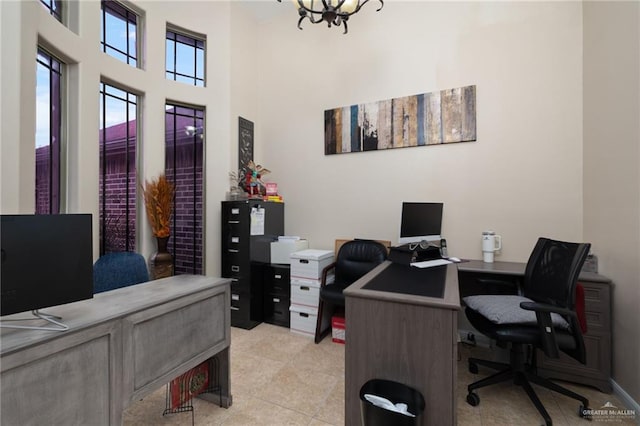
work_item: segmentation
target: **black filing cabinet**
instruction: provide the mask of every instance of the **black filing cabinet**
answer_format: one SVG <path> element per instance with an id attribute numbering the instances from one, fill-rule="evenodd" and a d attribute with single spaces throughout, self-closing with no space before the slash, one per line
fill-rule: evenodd
<path id="1" fill-rule="evenodd" d="M 222 227 L 221 249 L 222 277 L 232 278 L 231 289 L 231 326 L 250 329 L 263 321 L 263 284 L 265 273 L 265 267 L 269 265 L 270 259 L 270 242 L 277 240 L 278 235 L 284 235 L 284 203 L 265 202 L 261 200 L 243 200 L 241 201 L 223 201 L 221 215 Z M 256 219 L 252 228 L 251 221 L 254 208 L 256 215 Z"/>
<path id="2" fill-rule="evenodd" d="M 265 275 L 264 276 L 264 322 L 285 327 L 290 327 L 290 314 L 289 310 L 290 304 L 290 291 L 291 287 L 290 280 L 290 269 L 289 265 L 277 264 L 272 264 L 264 268 Z"/>

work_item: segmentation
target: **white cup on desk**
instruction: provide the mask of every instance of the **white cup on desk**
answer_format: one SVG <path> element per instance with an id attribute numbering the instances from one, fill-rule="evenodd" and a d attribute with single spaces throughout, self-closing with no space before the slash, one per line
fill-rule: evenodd
<path id="1" fill-rule="evenodd" d="M 500 250 L 502 246 L 501 241 L 501 235 L 496 235 L 494 231 L 482 231 L 482 241 L 483 261 L 486 263 L 493 263 L 494 259 L 494 253 Z"/>

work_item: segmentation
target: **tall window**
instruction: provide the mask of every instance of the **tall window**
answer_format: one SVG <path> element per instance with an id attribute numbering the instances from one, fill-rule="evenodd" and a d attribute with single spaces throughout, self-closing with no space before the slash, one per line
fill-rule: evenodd
<path id="1" fill-rule="evenodd" d="M 40 0 L 43 5 L 49 10 L 50 14 L 54 16 L 59 22 L 62 22 L 62 0 Z"/>
<path id="2" fill-rule="evenodd" d="M 204 110 L 175 105 L 167 104 L 165 113 L 166 151 L 166 177 L 175 184 L 176 192 L 171 236 L 169 242 L 169 251 L 173 253 L 175 274 L 203 274 L 203 180 Z"/>
<path id="3" fill-rule="evenodd" d="M 101 47 L 102 51 L 134 67 L 138 67 L 137 54 L 137 27 L 138 16 L 118 2 L 111 0 L 102 0 L 101 41 Z"/>
<path id="4" fill-rule="evenodd" d="M 36 124 L 35 147 L 36 154 L 35 177 L 35 214 L 55 214 L 60 213 L 60 158 L 62 126 L 61 87 L 63 65 L 60 61 L 42 49 L 38 49 L 37 58 L 36 103 Z"/>
<path id="5" fill-rule="evenodd" d="M 134 94 L 101 82 L 100 87 L 100 187 L 99 191 L 100 227 L 100 254 L 117 251 L 135 251 L 136 217 L 136 171 L 137 109 L 138 97 Z"/>
<path id="6" fill-rule="evenodd" d="M 167 79 L 181 82 L 201 87 L 205 87 L 205 41 L 181 34 L 171 30 L 167 30 L 166 35 L 166 77 Z"/>

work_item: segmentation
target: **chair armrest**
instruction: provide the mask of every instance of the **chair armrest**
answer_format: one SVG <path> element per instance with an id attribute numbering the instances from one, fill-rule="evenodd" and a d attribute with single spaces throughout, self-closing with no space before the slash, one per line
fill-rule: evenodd
<path id="1" fill-rule="evenodd" d="M 324 267 L 322 271 L 320 288 L 322 288 L 326 286 L 327 278 L 329 271 L 330 271 L 336 267 L 337 262 L 334 262 Z"/>
<path id="2" fill-rule="evenodd" d="M 521 302 L 519 306 L 523 309 L 535 312 L 539 330 L 541 335 L 542 349 L 548 357 L 555 358 L 559 358 L 559 351 L 551 318 L 551 313 L 555 313 L 561 315 L 571 317 L 571 327 L 575 327 L 577 323 L 577 315 L 574 311 L 556 306 L 542 303 L 532 302 Z"/>
<path id="3" fill-rule="evenodd" d="M 537 312 L 554 313 L 567 316 L 578 316 L 575 312 L 571 310 L 552 305 L 535 302 L 521 302 L 519 306 L 523 309 Z"/>

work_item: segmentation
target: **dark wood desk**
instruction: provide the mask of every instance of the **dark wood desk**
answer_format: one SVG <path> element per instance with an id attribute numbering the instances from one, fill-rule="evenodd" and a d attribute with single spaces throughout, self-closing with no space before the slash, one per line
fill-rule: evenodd
<path id="1" fill-rule="evenodd" d="M 417 295 L 416 286 L 409 286 L 407 291 L 412 292 L 373 290 L 366 287 L 393 265 L 387 261 L 350 286 L 345 290 L 347 326 L 347 341 L 345 353 L 345 425 L 362 425 L 359 394 L 360 389 L 369 379 L 384 379 L 398 382 L 418 390 L 425 397 L 426 407 L 418 425 L 456 425 L 457 338 L 457 324 L 460 305 L 456 266 L 452 264 L 438 267 L 443 273 L 444 286 L 440 297 Z M 402 285 L 399 281 L 390 280 L 389 284 L 398 287 Z"/>
<path id="2" fill-rule="evenodd" d="M 613 284 L 609 278 L 593 272 L 582 272 L 579 277 L 579 281 L 585 289 L 585 310 L 587 321 L 587 331 L 584 335 L 585 346 L 587 351 L 587 364 L 583 365 L 563 353 L 559 359 L 549 359 L 542 352 L 538 350 L 538 373 L 543 376 L 593 386 L 604 392 L 610 393 L 612 390 L 611 379 L 611 289 Z M 478 288 L 475 282 L 478 278 L 511 279 L 515 285 L 510 289 L 506 288 L 500 289 L 506 292 L 512 291 L 517 293 L 517 286 L 524 276 L 526 263 L 497 261 L 493 263 L 485 263 L 479 260 L 468 260 L 458 264 L 460 288 L 461 296 L 486 292 L 486 288 Z"/>

